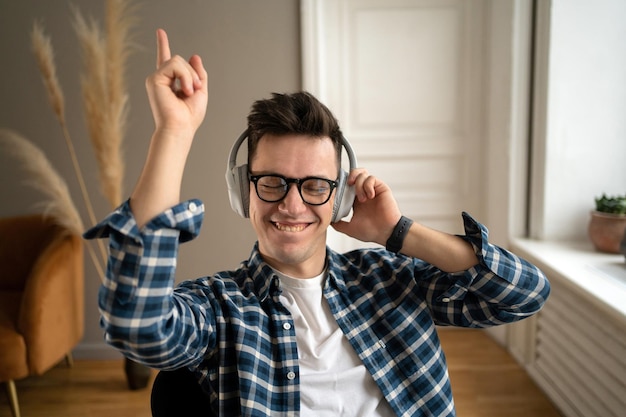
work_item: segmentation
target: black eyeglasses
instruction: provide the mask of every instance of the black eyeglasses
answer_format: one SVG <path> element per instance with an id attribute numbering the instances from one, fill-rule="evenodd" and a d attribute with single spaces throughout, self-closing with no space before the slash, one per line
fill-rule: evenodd
<path id="1" fill-rule="evenodd" d="M 254 183 L 256 192 L 259 198 L 263 201 L 272 203 L 280 201 L 285 198 L 289 190 L 289 185 L 293 183 L 297 184 L 298 191 L 302 199 L 306 204 L 313 205 L 323 205 L 329 200 L 333 190 L 337 186 L 337 182 L 332 180 L 316 177 L 308 177 L 300 179 L 288 178 L 279 175 L 271 174 L 269 175 L 249 175 L 249 180 Z"/>

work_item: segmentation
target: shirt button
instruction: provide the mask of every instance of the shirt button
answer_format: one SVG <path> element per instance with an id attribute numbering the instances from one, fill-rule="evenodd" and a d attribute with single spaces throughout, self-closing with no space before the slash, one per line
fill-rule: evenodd
<path id="1" fill-rule="evenodd" d="M 292 327 L 290 323 L 289 322 L 285 322 L 283 325 L 283 329 L 286 330 L 290 330 Z"/>
<path id="2" fill-rule="evenodd" d="M 443 302 L 447 303 L 450 302 L 450 298 L 446 297 L 447 298 L 443 298 L 442 301 Z"/>
<path id="3" fill-rule="evenodd" d="M 291 371 L 287 373 L 287 378 L 288 380 L 292 380 L 295 379 L 296 376 L 295 372 Z"/>
<path id="4" fill-rule="evenodd" d="M 191 212 L 196 212 L 196 211 L 198 208 L 197 204 L 194 202 L 190 202 L 188 208 Z"/>

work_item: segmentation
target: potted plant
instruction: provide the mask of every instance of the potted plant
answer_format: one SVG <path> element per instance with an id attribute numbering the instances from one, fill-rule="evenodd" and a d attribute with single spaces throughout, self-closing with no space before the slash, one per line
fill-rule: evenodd
<path id="1" fill-rule="evenodd" d="M 588 234 L 590 239 L 597 250 L 604 252 L 620 254 L 620 244 L 626 232 L 626 195 L 608 196 L 604 194 L 599 198 L 595 198 L 595 210 L 591 212 L 591 216 L 588 228 Z"/>

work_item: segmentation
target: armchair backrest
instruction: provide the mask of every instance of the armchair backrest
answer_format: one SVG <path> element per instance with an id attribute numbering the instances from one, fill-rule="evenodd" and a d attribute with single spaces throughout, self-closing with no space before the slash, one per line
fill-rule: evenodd
<path id="1" fill-rule="evenodd" d="M 55 224 L 53 220 L 40 214 L 26 215 L 0 219 L 0 263 L 3 267 L 0 277 L 0 290 L 13 291 L 19 291 L 24 289 L 25 281 L 30 274 L 37 258 L 52 241 L 67 233 L 63 228 Z"/>

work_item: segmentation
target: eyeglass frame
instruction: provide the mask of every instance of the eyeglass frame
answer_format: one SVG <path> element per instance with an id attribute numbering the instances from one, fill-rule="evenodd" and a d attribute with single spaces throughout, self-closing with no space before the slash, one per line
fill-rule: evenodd
<path id="1" fill-rule="evenodd" d="M 306 204 L 313 206 L 320 206 L 326 204 L 330 199 L 339 182 L 337 181 L 326 178 L 311 176 L 300 178 L 289 178 L 279 174 L 266 174 L 254 175 L 249 172 L 248 174 L 248 178 L 254 185 L 255 192 L 260 200 L 269 203 L 275 203 L 284 200 L 288 195 L 290 188 L 289 189 L 290 184 L 294 183 L 303 202 Z M 260 196 L 258 189 L 258 181 L 264 177 L 274 177 L 279 178 L 286 183 L 286 189 L 282 197 L 276 200 L 267 200 Z M 313 203 L 306 201 L 302 193 L 302 184 L 308 180 L 320 180 L 329 184 L 330 190 L 326 199 L 326 200 L 320 203 Z"/>

